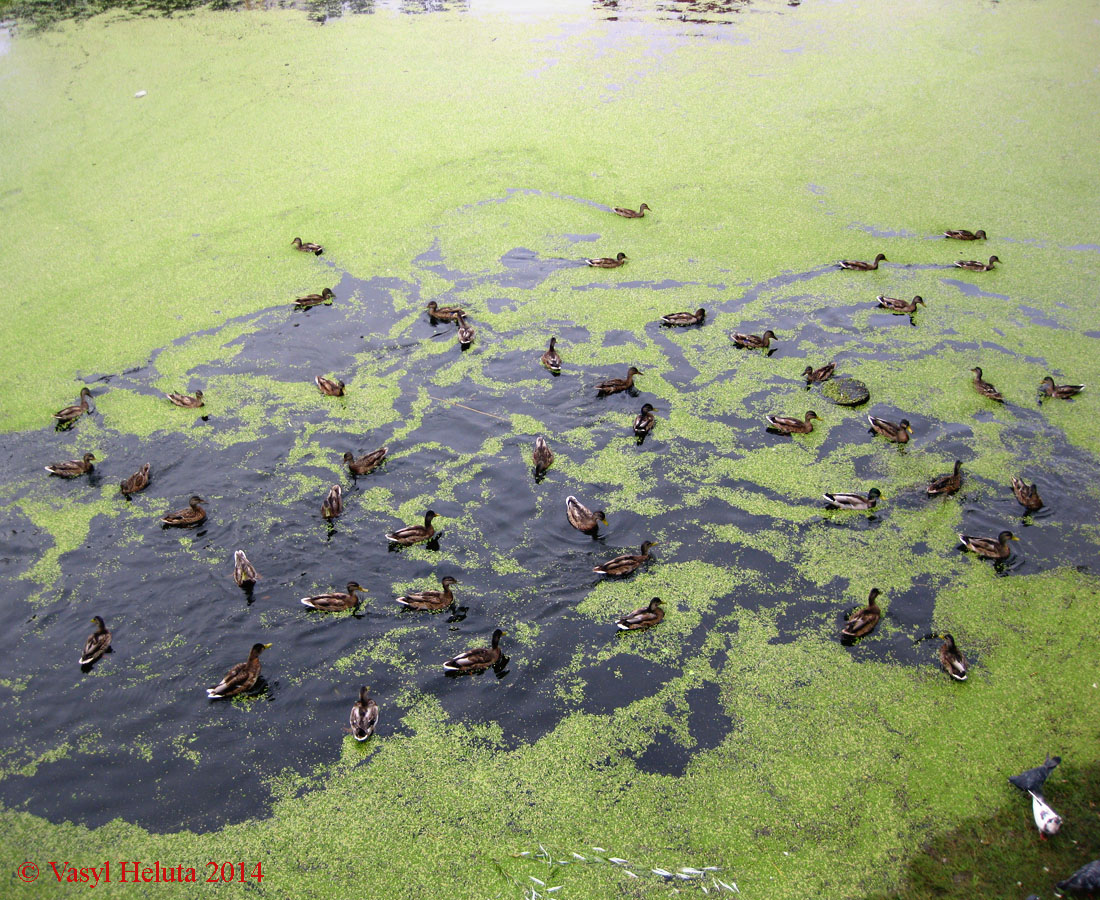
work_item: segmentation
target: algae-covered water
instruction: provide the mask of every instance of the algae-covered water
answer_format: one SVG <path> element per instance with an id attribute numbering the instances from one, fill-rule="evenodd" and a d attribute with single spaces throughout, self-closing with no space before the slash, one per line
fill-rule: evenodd
<path id="1" fill-rule="evenodd" d="M 117 878 L 124 859 L 209 873 L 207 861 L 246 863 L 246 890 L 273 897 L 478 897 L 597 897 L 722 893 L 764 898 L 1050 894 L 1054 882 L 1100 854 L 1095 817 L 1100 436 L 1095 383 L 1097 240 L 1097 10 L 1088 4 L 938 3 L 620 4 L 545 8 L 442 4 L 195 10 L 154 18 L 120 11 L 37 29 L 25 21 L 0 46 L 0 193 L 5 326 L 0 331 L 0 598 L 9 636 L 0 664 L 0 852 L 11 896 L 57 896 L 56 864 L 114 867 L 108 896 L 144 890 Z M 1060 753 L 1047 795 L 1066 820 L 1061 835 L 1039 846 L 1026 803 L 1005 777 Z M 219 705 L 203 692 L 256 641 L 271 642 L 255 696 Z M 502 627 L 507 663 L 478 677 L 445 678 L 440 664 Z M 864 407 L 836 407 L 798 374 L 831 361 L 871 391 Z M 435 615 L 402 610 L 392 598 L 456 576 L 457 608 Z M 883 590 L 884 619 L 869 638 L 842 646 L 838 629 L 874 586 Z M 1021 538 L 1002 566 L 959 552 L 956 532 L 992 536 L 1005 527 Z M 367 591 L 356 614 L 320 615 L 297 601 L 356 579 Z M 362 745 L 342 731 L 361 684 L 382 707 L 378 734 Z M 428 301 L 464 306 L 478 334 L 468 351 L 423 312 Z M 439 543 L 393 551 L 382 536 L 432 508 Z M 939 671 L 932 631 L 951 631 L 973 664 L 965 685 Z M 656 540 L 653 559 L 629 579 L 603 580 L 592 566 Z M 821 493 L 877 488 L 886 498 L 873 513 L 828 512 Z M 657 629 L 620 635 L 613 621 L 658 595 L 668 612 Z M 113 651 L 85 671 L 76 662 L 95 614 L 114 631 Z M 176 533 L 157 521 L 197 492 L 209 502 L 202 527 Z M 563 509 L 570 493 L 608 516 L 596 539 L 569 528 Z M 812 434 L 790 438 L 765 432 L 765 414 L 820 415 Z M 90 451 L 98 458 L 93 476 L 62 482 L 41 467 Z M 867 434 L 866 414 L 913 423 L 904 448 Z M 962 459 L 964 488 L 948 500 L 926 498 L 924 485 Z M 384 467 L 352 480 L 341 455 L 390 447 Z M 50 418 L 88 385 L 92 412 L 58 432 Z M 1090 386 L 1074 401 L 1037 400 L 1046 375 Z M 1013 475 L 1037 483 L 1046 506 L 1028 516 L 1011 494 Z M 737 350 L 729 331 L 778 334 L 772 354 Z M 597 398 L 595 384 L 640 368 L 635 393 Z M 557 456 L 545 479 L 532 478 L 530 451 L 542 433 Z M 926 299 L 912 318 L 879 311 L 876 294 Z M 241 547 L 263 576 L 247 594 L 231 578 Z M 657 428 L 639 445 L 630 427 L 644 401 L 657 408 Z M 147 461 L 153 482 L 127 502 L 117 484 Z M 668 330 L 659 315 L 705 307 L 703 326 Z M 332 484 L 344 486 L 344 515 L 327 525 L 320 502 Z M 171 407 L 162 392 L 202 389 L 199 411 Z M 985 228 L 988 240 L 964 245 L 939 236 L 944 228 Z M 887 255 L 877 272 L 841 272 L 834 261 Z M 292 299 L 332 287 L 333 304 L 296 312 Z M 974 365 L 1007 396 L 1000 406 L 970 384 Z M 537 363 L 552 335 L 565 360 L 559 377 Z M 961 272 L 953 260 L 1000 256 L 993 272 Z M 343 378 L 345 398 L 321 397 L 314 375 Z M 582 259 L 621 252 L 625 267 L 593 270 Z M 295 234 L 326 246 L 318 257 L 291 249 Z M 639 221 L 609 212 L 645 201 L 653 209 Z M 209 885 L 155 889 L 199 897 Z"/>

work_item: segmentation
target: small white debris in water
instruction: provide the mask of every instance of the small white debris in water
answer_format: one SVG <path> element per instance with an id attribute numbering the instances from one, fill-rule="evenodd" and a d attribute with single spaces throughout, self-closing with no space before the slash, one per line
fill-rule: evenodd
<path id="1" fill-rule="evenodd" d="M 137 92 L 136 92 L 134 96 L 136 98 L 141 98 L 146 96 L 147 92 L 145 90 L 141 90 Z"/>

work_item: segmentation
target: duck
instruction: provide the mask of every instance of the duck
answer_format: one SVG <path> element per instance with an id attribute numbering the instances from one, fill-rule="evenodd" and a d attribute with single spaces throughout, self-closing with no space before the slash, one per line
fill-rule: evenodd
<path id="1" fill-rule="evenodd" d="M 920 295 L 915 295 L 911 301 L 906 301 L 899 298 L 888 297 L 884 295 L 879 295 L 876 299 L 879 307 L 887 310 L 895 314 L 907 314 L 911 315 L 915 313 L 917 305 L 927 305 Z"/>
<path id="2" fill-rule="evenodd" d="M 951 473 L 939 475 L 930 482 L 926 490 L 928 496 L 941 495 L 949 495 L 958 491 L 961 485 L 961 460 L 955 460 L 953 471 Z"/>
<path id="3" fill-rule="evenodd" d="M 871 431 L 884 437 L 889 441 L 902 444 L 907 443 L 912 429 L 907 419 L 902 419 L 898 424 L 872 415 L 867 415 Z"/>
<path id="4" fill-rule="evenodd" d="M 548 446 L 543 436 L 540 435 L 536 438 L 534 450 L 532 456 L 534 466 L 535 478 L 542 478 L 554 460 L 554 455 Z"/>
<path id="5" fill-rule="evenodd" d="M 259 678 L 261 666 L 260 661 L 260 654 L 266 649 L 270 648 L 272 644 L 255 643 L 252 647 L 246 661 L 232 666 L 219 683 L 207 689 L 207 696 L 212 699 L 226 699 L 251 690 Z"/>
<path id="6" fill-rule="evenodd" d="M 731 332 L 729 336 L 735 345 L 747 349 L 768 349 L 772 340 L 778 340 L 774 332 L 770 328 L 761 335 L 749 334 L 737 332 Z"/>
<path id="7" fill-rule="evenodd" d="M 548 349 L 544 352 L 540 358 L 541 364 L 553 374 L 560 374 L 561 370 L 562 360 L 560 355 L 556 349 L 556 337 L 551 337 Z"/>
<path id="8" fill-rule="evenodd" d="M 809 433 L 813 431 L 812 420 L 821 418 L 812 410 L 807 412 L 804 421 L 793 417 L 770 415 L 766 416 L 770 429 L 783 434 Z"/>
<path id="9" fill-rule="evenodd" d="M 457 321 L 459 316 L 464 316 L 465 312 L 462 307 L 456 306 L 439 307 L 435 301 L 430 301 L 426 307 L 430 320 L 434 321 Z"/>
<path id="10" fill-rule="evenodd" d="M 166 527 L 191 527 L 199 524 L 206 519 L 206 512 L 199 504 L 208 502 L 196 495 L 192 495 L 189 500 L 189 507 L 165 514 L 160 520 Z"/>
<path id="11" fill-rule="evenodd" d="M 983 379 L 983 372 L 981 367 L 975 367 L 971 370 L 975 375 L 973 383 L 977 391 L 984 396 L 990 399 L 1004 403 L 1004 396 L 990 383 Z"/>
<path id="12" fill-rule="evenodd" d="M 64 407 L 53 414 L 53 418 L 57 420 L 57 426 L 71 425 L 78 418 L 89 410 L 88 398 L 92 396 L 91 391 L 86 386 L 81 388 L 77 404 Z"/>
<path id="13" fill-rule="evenodd" d="M 64 478 L 73 478 L 93 472 L 94 467 L 92 463 L 96 458 L 93 453 L 85 453 L 81 459 L 64 461 L 45 466 L 45 470 L 52 475 Z"/>
<path id="14" fill-rule="evenodd" d="M 1045 396 L 1060 399 L 1069 399 L 1084 390 L 1085 384 L 1074 384 L 1056 385 L 1052 377 L 1048 376 L 1042 380 L 1040 388 Z"/>
<path id="15" fill-rule="evenodd" d="M 607 562 L 593 568 L 594 572 L 605 575 L 619 577 L 633 573 L 650 559 L 650 548 L 658 542 L 646 541 L 641 546 L 638 554 L 626 554 L 615 557 Z"/>
<path id="16" fill-rule="evenodd" d="M 435 530 L 431 521 L 438 516 L 434 511 L 429 510 L 425 513 L 424 524 L 407 526 L 385 535 L 388 540 L 398 545 L 410 545 L 429 540 L 434 536 Z"/>
<path id="17" fill-rule="evenodd" d="M 855 260 L 840 260 L 837 264 L 841 269 L 864 271 L 877 270 L 881 261 L 888 261 L 883 253 L 878 253 L 871 263 Z"/>
<path id="18" fill-rule="evenodd" d="M 586 264 L 591 267 L 610 268 L 614 268 L 623 266 L 627 258 L 625 253 L 619 252 L 615 258 L 585 258 Z"/>
<path id="19" fill-rule="evenodd" d="M 499 646 L 500 638 L 506 633 L 498 628 L 493 632 L 491 646 L 487 648 L 480 647 L 471 649 L 445 662 L 442 667 L 448 672 L 467 673 L 473 673 L 480 672 L 497 664 L 501 658 L 502 652 Z"/>
<path id="20" fill-rule="evenodd" d="M 111 644 L 112 634 L 106 627 L 103 618 L 97 615 L 90 620 L 97 626 L 95 631 L 87 637 L 80 659 L 80 665 L 90 665 L 107 652 Z"/>
<path id="21" fill-rule="evenodd" d="M 598 396 L 607 396 L 615 393 L 632 390 L 634 386 L 634 376 L 643 373 L 632 365 L 628 370 L 626 378 L 609 379 L 596 385 L 597 393 Z"/>
<path id="22" fill-rule="evenodd" d="M 358 741 L 365 741 L 373 734 L 378 723 L 379 713 L 377 703 L 368 695 L 368 686 L 361 686 L 359 699 L 352 707 L 349 718 L 350 732 Z"/>
<path id="23" fill-rule="evenodd" d="M 967 681 L 968 666 L 967 661 L 962 651 L 958 649 L 954 637 L 949 633 L 940 634 L 944 641 L 938 652 L 941 665 L 945 672 L 953 679 L 959 681 Z"/>
<path id="24" fill-rule="evenodd" d="M 880 620 L 882 612 L 876 601 L 881 592 L 878 588 L 873 588 L 870 592 L 867 605 L 852 612 L 848 617 L 846 623 L 841 632 L 841 638 L 852 639 L 863 637 L 873 631 Z"/>
<path id="25" fill-rule="evenodd" d="M 323 253 L 323 247 L 315 243 L 309 242 L 303 242 L 299 237 L 295 237 L 292 242 L 292 245 L 298 250 L 304 252 L 309 252 L 319 256 Z"/>
<path id="26" fill-rule="evenodd" d="M 353 476 L 365 475 L 377 468 L 384 460 L 388 452 L 387 445 L 356 459 L 350 451 L 343 453 L 343 459 Z"/>
<path id="27" fill-rule="evenodd" d="M 600 523 L 607 525 L 604 510 L 591 511 L 574 496 L 570 495 L 566 499 L 566 510 L 569 523 L 576 529 L 585 533 L 595 533 Z"/>
<path id="28" fill-rule="evenodd" d="M 1080 868 L 1068 878 L 1057 883 L 1058 890 L 1069 891 L 1088 894 L 1094 894 L 1100 891 L 1100 859 L 1088 863 Z"/>
<path id="29" fill-rule="evenodd" d="M 865 495 L 854 493 L 824 493 L 824 497 L 829 503 L 829 508 L 853 510 L 867 510 L 875 508 L 878 501 L 883 498 L 879 489 L 873 488 Z"/>
<path id="30" fill-rule="evenodd" d="M 655 408 L 650 403 L 644 403 L 633 424 L 633 429 L 635 436 L 639 439 L 643 439 L 652 430 L 657 420 L 653 414 Z"/>
<path id="31" fill-rule="evenodd" d="M 329 521 L 341 515 L 343 511 L 342 496 L 342 487 L 338 484 L 331 487 L 322 503 L 322 517 Z"/>
<path id="32" fill-rule="evenodd" d="M 950 229 L 943 233 L 944 237 L 952 239 L 967 241 L 981 240 L 985 240 L 987 237 L 985 230 L 979 230 L 975 232 L 963 229 L 952 230 Z"/>
<path id="33" fill-rule="evenodd" d="M 330 379 L 324 376 L 319 375 L 314 378 L 315 383 L 321 392 L 323 394 L 336 397 L 344 396 L 345 390 L 345 384 L 342 380 L 336 379 Z"/>
<path id="34" fill-rule="evenodd" d="M 442 590 L 428 590 L 417 592 L 411 592 L 401 597 L 396 598 L 396 602 L 411 609 L 418 610 L 438 611 L 450 607 L 455 600 L 451 587 L 459 582 L 454 577 L 446 576 L 441 581 Z"/>
<path id="35" fill-rule="evenodd" d="M 331 288 L 325 287 L 320 294 L 311 294 L 296 298 L 293 302 L 297 308 L 307 308 L 319 305 L 326 304 L 330 305 L 335 296 Z"/>
<path id="36" fill-rule="evenodd" d="M 458 325 L 458 339 L 461 347 L 465 348 L 471 345 L 475 336 L 475 330 L 467 321 L 464 314 L 460 313 L 457 317 Z"/>
<path id="37" fill-rule="evenodd" d="M 300 603 L 318 611 L 331 612 L 338 612 L 356 608 L 360 605 L 361 601 L 356 592 L 363 590 L 356 581 L 347 582 L 346 592 L 334 592 L 301 598 Z"/>
<path id="38" fill-rule="evenodd" d="M 640 218 L 644 217 L 645 211 L 650 210 L 649 205 L 643 202 L 640 206 L 637 211 L 628 208 L 618 207 L 613 207 L 612 212 L 624 218 Z"/>
<path id="39" fill-rule="evenodd" d="M 150 481 L 150 463 L 145 463 L 140 470 L 128 478 L 120 482 L 120 492 L 128 498 L 134 493 L 140 492 L 146 488 Z"/>
<path id="40" fill-rule="evenodd" d="M 1008 542 L 1018 540 L 1011 531 L 1005 530 L 1000 533 L 996 539 L 991 538 L 970 536 L 959 533 L 958 537 L 965 550 L 971 551 L 982 557 L 1000 560 L 1007 559 L 1012 552 Z"/>
<path id="41" fill-rule="evenodd" d="M 641 630 L 657 625 L 663 621 L 665 611 L 661 606 L 662 600 L 658 597 L 653 597 L 647 606 L 635 610 L 617 620 L 616 625 L 619 630 Z"/>
<path id="42" fill-rule="evenodd" d="M 831 362 L 815 370 L 812 366 L 808 366 L 803 370 L 802 375 L 808 385 L 814 383 L 820 383 L 828 380 L 833 376 L 836 366 L 835 362 Z"/>
<path id="43" fill-rule="evenodd" d="M 239 549 L 234 552 L 234 579 L 239 587 L 248 591 L 254 584 L 261 577 L 255 568 L 248 559 L 244 551 Z"/>
<path id="44" fill-rule="evenodd" d="M 1044 505 L 1037 489 L 1037 484 L 1027 485 L 1025 481 L 1013 475 L 1012 480 L 1012 487 L 1014 495 L 1020 504 L 1030 511 L 1034 511 L 1039 510 Z"/>
<path id="45" fill-rule="evenodd" d="M 999 258 L 995 254 L 989 258 L 988 263 L 984 263 L 974 260 L 959 260 L 954 263 L 954 266 L 960 268 L 972 271 L 977 271 L 981 272 L 993 270 L 994 264 L 1000 262 Z"/>
<path id="46" fill-rule="evenodd" d="M 194 396 L 181 393 L 166 393 L 166 397 L 175 405 L 184 408 L 200 408 L 204 406 L 204 395 L 202 390 L 196 390 Z"/>
<path id="47" fill-rule="evenodd" d="M 687 312 L 678 312 L 665 315 L 660 318 L 661 324 L 667 326 L 676 326 L 685 327 L 700 324 L 704 321 L 706 313 L 705 308 L 698 308 L 695 313 Z"/>

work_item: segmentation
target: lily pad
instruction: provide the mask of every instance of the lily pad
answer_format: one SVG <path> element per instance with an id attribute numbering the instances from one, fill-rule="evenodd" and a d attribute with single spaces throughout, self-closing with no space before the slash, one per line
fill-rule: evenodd
<path id="1" fill-rule="evenodd" d="M 860 380 L 848 377 L 830 379 L 821 386 L 821 393 L 833 403 L 843 406 L 857 406 L 869 400 L 869 391 L 866 385 Z"/>

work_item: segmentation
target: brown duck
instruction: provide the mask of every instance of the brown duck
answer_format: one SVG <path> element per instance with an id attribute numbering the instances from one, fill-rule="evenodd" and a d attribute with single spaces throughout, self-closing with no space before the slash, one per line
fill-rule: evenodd
<path id="1" fill-rule="evenodd" d="M 147 463 L 142 466 L 140 470 L 120 483 L 120 492 L 128 498 L 134 493 L 140 492 L 146 488 L 150 481 L 150 464 Z"/>
<path id="2" fill-rule="evenodd" d="M 953 266 L 968 270 L 981 272 L 994 270 L 994 263 L 1001 262 L 995 254 L 989 258 L 988 264 L 973 260 L 960 260 L 955 262 Z"/>
<path id="3" fill-rule="evenodd" d="M 505 633 L 499 628 L 493 632 L 491 647 L 487 648 L 482 647 L 469 650 L 445 662 L 443 666 L 446 671 L 460 673 L 474 673 L 482 671 L 495 665 L 500 661 L 502 652 L 499 646 L 500 637 Z"/>
<path id="4" fill-rule="evenodd" d="M 1037 484 L 1028 485 L 1026 482 L 1019 478 L 1014 476 L 1012 480 L 1013 493 L 1020 504 L 1030 511 L 1035 511 L 1043 507 L 1043 502 L 1037 489 Z"/>
<path id="5" fill-rule="evenodd" d="M 455 599 L 451 587 L 458 583 L 457 579 L 447 575 L 441 581 L 442 590 L 427 590 L 419 592 L 411 592 L 396 599 L 396 602 L 411 609 L 425 611 L 438 611 L 449 607 L 453 604 Z"/>
<path id="6" fill-rule="evenodd" d="M 737 332 L 731 332 L 729 336 L 735 345 L 747 349 L 768 349 L 771 341 L 778 339 L 772 330 L 768 329 L 761 335 L 749 334 Z"/>
<path id="7" fill-rule="evenodd" d="M 199 504 L 207 502 L 196 495 L 192 495 L 189 500 L 189 507 L 168 513 L 161 518 L 161 522 L 167 527 L 190 527 L 202 523 L 206 518 L 206 512 Z"/>
<path id="8" fill-rule="evenodd" d="M 271 647 L 271 643 L 265 644 L 256 643 L 252 646 L 247 660 L 232 667 L 217 685 L 207 689 L 207 696 L 212 699 L 226 699 L 247 692 L 254 687 L 259 678 L 261 666 L 259 657 L 263 650 Z"/>
<path id="9" fill-rule="evenodd" d="M 556 349 L 556 337 L 551 337 L 548 349 L 544 352 L 540 358 L 540 363 L 553 374 L 560 374 L 562 362 L 561 356 Z"/>
<path id="10" fill-rule="evenodd" d="M 309 252 L 319 256 L 323 253 L 323 247 L 315 243 L 307 242 L 303 242 L 299 237 L 295 237 L 292 242 L 292 245 L 298 250 L 304 252 Z"/>
<path id="11" fill-rule="evenodd" d="M 947 230 L 942 234 L 947 238 L 966 241 L 985 240 L 987 237 L 985 230 L 979 230 L 975 232 L 963 229 Z"/>
<path id="12" fill-rule="evenodd" d="M 784 434 L 809 433 L 813 431 L 812 420 L 821 418 L 812 410 L 807 412 L 804 421 L 793 417 L 770 415 L 766 416 L 770 429 Z"/>
<path id="13" fill-rule="evenodd" d="M 846 639 L 853 639 L 862 637 L 872 632 L 880 620 L 882 612 L 876 601 L 881 592 L 878 588 L 873 588 L 870 592 L 867 605 L 856 610 L 850 614 L 841 632 L 841 638 Z"/>
<path id="14" fill-rule="evenodd" d="M 194 396 L 181 393 L 166 393 L 166 397 L 176 406 L 184 408 L 199 408 L 204 406 L 204 395 L 202 390 L 196 390 Z"/>
<path id="15" fill-rule="evenodd" d="M 596 388 L 598 396 L 606 396 L 612 394 L 631 390 L 634 386 L 634 376 L 643 373 L 635 367 L 631 366 L 628 370 L 626 378 L 620 378 L 610 379 L 597 384 Z"/>
<path id="16" fill-rule="evenodd" d="M 331 379 L 318 375 L 314 380 L 321 393 L 330 396 L 338 397 L 344 396 L 345 388 L 344 381 Z"/>
<path id="17" fill-rule="evenodd" d="M 353 476 L 365 475 L 377 468 L 384 460 L 388 452 L 388 447 L 384 446 L 376 450 L 356 459 L 350 451 L 343 454 L 343 459 Z"/>
<path id="18" fill-rule="evenodd" d="M 641 630 L 657 625 L 663 621 L 665 611 L 661 606 L 662 600 L 658 597 L 653 597 L 647 606 L 636 610 L 617 620 L 616 625 L 621 630 Z"/>
<path id="19" fill-rule="evenodd" d="M 637 211 L 628 208 L 618 207 L 613 207 L 612 210 L 615 214 L 625 218 L 640 218 L 644 217 L 645 211 L 650 210 L 649 205 L 643 202 L 640 206 Z"/>
<path id="20" fill-rule="evenodd" d="M 1085 386 L 1084 384 L 1072 385 L 1074 384 L 1056 385 L 1052 377 L 1048 376 L 1043 379 L 1040 389 L 1045 396 L 1060 399 L 1069 399 L 1082 391 Z"/>
<path id="21" fill-rule="evenodd" d="M 591 267 L 610 268 L 622 267 L 627 259 L 626 253 L 619 252 L 615 258 L 584 258 L 587 265 Z"/>
<path id="22" fill-rule="evenodd" d="M 74 478 L 92 472 L 95 467 L 91 464 L 96 458 L 93 453 L 85 453 L 81 459 L 56 463 L 46 466 L 45 470 L 52 475 L 64 478 Z"/>
<path id="23" fill-rule="evenodd" d="M 1004 396 L 990 383 L 983 379 L 983 372 L 981 367 L 975 367 L 971 370 L 975 376 L 973 383 L 977 391 L 984 396 L 990 399 L 1004 403 Z"/>
<path id="24" fill-rule="evenodd" d="M 90 390 L 86 387 L 82 387 L 79 396 L 79 400 L 77 404 L 64 407 L 53 414 L 53 418 L 58 420 L 56 424 L 59 426 L 70 424 L 82 415 L 87 412 L 89 408 L 88 399 L 92 396 Z"/>
<path id="25" fill-rule="evenodd" d="M 841 260 L 836 264 L 843 269 L 864 271 L 877 270 L 881 261 L 888 261 L 883 253 L 878 253 L 873 262 L 869 263 L 864 261 L 854 260 Z"/>
<path id="26" fill-rule="evenodd" d="M 639 554 L 626 554 L 618 556 L 599 566 L 594 567 L 593 571 L 601 574 L 619 577 L 627 575 L 635 571 L 649 561 L 651 555 L 649 551 L 651 547 L 656 545 L 656 542 L 646 541 L 641 545 Z"/>
<path id="27" fill-rule="evenodd" d="M 953 472 L 947 474 L 939 475 L 930 482 L 927 488 L 927 493 L 929 496 L 938 495 L 949 495 L 958 491 L 961 485 L 961 460 L 956 460 L 954 464 Z"/>
<path id="28" fill-rule="evenodd" d="M 313 307 L 324 304 L 330 304 L 335 296 L 332 289 L 325 287 L 320 294 L 311 294 L 296 298 L 293 304 L 298 308 L 306 308 Z"/>

